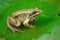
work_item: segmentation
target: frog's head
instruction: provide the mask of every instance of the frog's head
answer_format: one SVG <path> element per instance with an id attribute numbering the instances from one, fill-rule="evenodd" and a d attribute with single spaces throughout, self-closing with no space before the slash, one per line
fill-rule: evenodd
<path id="1" fill-rule="evenodd" d="M 42 13 L 41 9 L 40 11 L 37 7 L 35 7 L 31 15 L 32 16 L 36 16 Z"/>

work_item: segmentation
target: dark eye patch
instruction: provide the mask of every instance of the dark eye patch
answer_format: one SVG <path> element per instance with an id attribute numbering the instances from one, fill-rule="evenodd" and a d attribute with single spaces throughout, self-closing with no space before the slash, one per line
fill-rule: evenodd
<path id="1" fill-rule="evenodd" d="M 37 13 L 36 11 L 33 11 L 31 15 L 29 16 L 31 16 Z"/>
<path id="2" fill-rule="evenodd" d="M 36 14 L 38 12 L 34 11 L 33 14 Z"/>

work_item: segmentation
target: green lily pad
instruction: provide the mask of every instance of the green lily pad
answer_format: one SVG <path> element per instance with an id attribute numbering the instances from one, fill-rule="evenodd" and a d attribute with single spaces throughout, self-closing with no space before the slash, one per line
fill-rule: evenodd
<path id="1" fill-rule="evenodd" d="M 43 39 L 49 40 L 49 38 L 48 37 L 49 35 L 48 34 L 50 34 L 52 31 L 53 34 L 52 35 L 54 36 L 52 37 L 56 37 L 53 35 L 54 33 L 53 29 L 54 31 L 55 29 L 54 28 L 60 26 L 60 19 L 58 15 L 60 12 L 60 5 L 58 4 L 60 4 L 59 0 L 3 0 L 5 1 L 1 0 L 0 1 L 0 37 L 3 37 L 8 40 L 45 40 Z M 20 33 L 13 34 L 7 27 L 6 21 L 8 16 L 11 16 L 13 12 L 20 10 L 29 9 L 34 8 L 37 7 L 41 10 L 43 11 L 42 14 L 38 16 L 36 22 L 33 23 L 36 25 L 35 28 L 31 29 L 24 28 L 20 29 L 24 32 Z M 44 36 L 46 34 L 48 35 L 47 37 L 48 39 L 47 39 L 41 36 Z M 60 37 L 59 35 L 58 37 L 58 33 L 56 34 L 58 38 L 59 36 Z M 56 39 L 50 38 L 51 39 L 55 40 Z M 60 29 L 59 30 L 57 29 L 56 30 L 58 30 L 57 32 L 59 31 Z M 59 39 L 60 39 L 60 38 L 59 38 Z"/>

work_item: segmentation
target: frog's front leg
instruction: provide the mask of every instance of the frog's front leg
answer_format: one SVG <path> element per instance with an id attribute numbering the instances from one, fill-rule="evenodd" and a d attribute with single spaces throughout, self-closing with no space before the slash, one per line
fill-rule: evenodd
<path id="1" fill-rule="evenodd" d="M 28 28 L 33 28 L 35 27 L 29 24 L 30 19 L 27 18 L 23 23 L 24 26 Z"/>
<path id="2" fill-rule="evenodd" d="M 9 17 L 7 18 L 7 26 L 12 32 L 15 33 L 16 31 L 20 31 L 13 27 L 12 25 L 18 25 L 16 24 L 16 20 L 13 18 L 12 17 Z M 13 24 L 11 25 L 11 24 Z"/>
<path id="3" fill-rule="evenodd" d="M 33 17 L 29 20 L 32 21 L 36 21 L 36 17 Z"/>

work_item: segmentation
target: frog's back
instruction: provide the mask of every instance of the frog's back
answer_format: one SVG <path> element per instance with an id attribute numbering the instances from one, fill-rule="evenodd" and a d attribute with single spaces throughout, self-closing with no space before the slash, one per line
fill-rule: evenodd
<path id="1" fill-rule="evenodd" d="M 21 22 L 24 22 L 27 17 L 27 15 L 25 14 L 21 14 L 18 16 Z"/>

